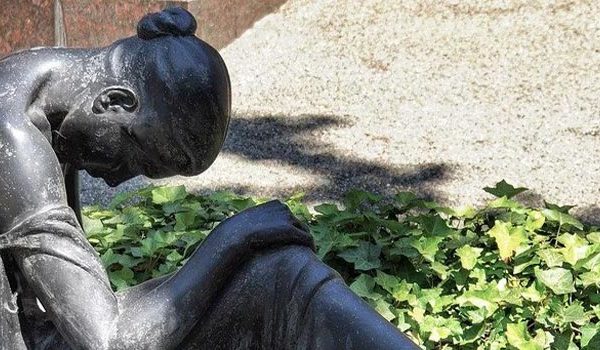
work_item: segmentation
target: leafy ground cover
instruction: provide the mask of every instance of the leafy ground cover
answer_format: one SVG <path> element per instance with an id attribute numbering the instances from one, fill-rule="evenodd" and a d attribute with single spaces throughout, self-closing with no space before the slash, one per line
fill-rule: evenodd
<path id="1" fill-rule="evenodd" d="M 583 224 L 569 214 L 570 207 L 546 203 L 545 208 L 530 208 L 512 198 L 527 189 L 514 187 L 503 181 L 485 190 L 497 197 L 482 208 L 448 208 L 404 192 L 392 198 L 384 198 L 367 192 L 350 191 L 340 204 L 324 203 L 309 211 L 299 194 L 286 202 L 295 214 L 309 225 L 317 243 L 319 257 L 339 272 L 354 291 L 368 302 L 383 316 L 427 349 L 600 349 L 600 293 L 600 229 Z M 84 210 L 84 226 L 89 240 L 99 253 L 115 289 L 121 289 L 175 271 L 218 223 L 227 217 L 264 201 L 225 193 L 197 196 L 188 194 L 183 187 L 152 187 L 117 196 L 108 208 L 89 207 Z"/>

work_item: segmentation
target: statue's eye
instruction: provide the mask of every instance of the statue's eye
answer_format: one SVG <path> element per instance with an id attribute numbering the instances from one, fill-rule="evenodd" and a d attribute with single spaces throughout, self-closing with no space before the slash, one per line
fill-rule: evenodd
<path id="1" fill-rule="evenodd" d="M 106 90 L 95 99 L 92 109 L 94 113 L 99 114 L 109 111 L 118 112 L 124 111 L 128 112 L 132 112 L 136 110 L 138 106 L 138 101 L 136 95 L 131 90 L 124 88 L 111 88 Z"/>

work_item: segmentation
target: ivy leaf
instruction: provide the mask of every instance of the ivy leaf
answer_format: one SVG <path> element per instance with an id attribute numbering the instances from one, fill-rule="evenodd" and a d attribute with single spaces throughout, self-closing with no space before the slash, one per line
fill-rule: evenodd
<path id="1" fill-rule="evenodd" d="M 422 236 L 415 239 L 411 242 L 411 246 L 418 250 L 421 255 L 430 262 L 434 261 L 435 254 L 437 253 L 439 249 L 438 245 L 443 241 L 444 237 L 426 237 Z"/>
<path id="2" fill-rule="evenodd" d="M 324 203 L 325 204 L 321 204 L 314 207 L 314 210 L 318 213 L 322 214 L 323 216 L 328 217 L 335 216 L 341 212 L 336 204 L 332 204 Z"/>
<path id="3" fill-rule="evenodd" d="M 513 211 L 520 211 L 524 210 L 524 207 L 518 202 L 507 198 L 507 197 L 503 196 L 492 201 L 488 204 L 490 208 L 503 208 L 510 209 Z"/>
<path id="4" fill-rule="evenodd" d="M 400 284 L 400 280 L 396 277 L 379 270 L 377 270 L 375 279 L 374 280 L 376 283 L 389 293 L 394 293 L 394 291 Z"/>
<path id="5" fill-rule="evenodd" d="M 467 270 L 471 270 L 475 266 L 480 255 L 483 250 L 482 248 L 476 248 L 466 245 L 456 250 L 456 254 L 460 259 L 462 267 Z"/>
<path id="6" fill-rule="evenodd" d="M 354 263 L 355 269 L 363 271 L 379 268 L 381 264 L 379 257 L 381 253 L 381 246 L 376 245 L 365 241 L 361 241 L 358 247 L 339 253 L 338 252 L 338 256 L 350 263 Z"/>
<path id="7" fill-rule="evenodd" d="M 382 296 L 374 291 L 375 283 L 374 279 L 370 276 L 365 274 L 360 274 L 358 278 L 350 285 L 350 289 L 355 293 L 361 297 L 366 298 L 373 300 L 379 300 Z"/>
<path id="8" fill-rule="evenodd" d="M 104 229 L 104 225 L 100 219 L 92 219 L 88 217 L 84 216 L 82 218 L 83 228 L 87 236 L 91 236 L 101 234 Z"/>
<path id="9" fill-rule="evenodd" d="M 118 262 L 118 255 L 114 253 L 113 249 L 108 248 L 102 255 L 101 253 L 101 261 L 104 267 L 107 268 L 114 264 Z"/>
<path id="10" fill-rule="evenodd" d="M 569 331 L 563 333 L 555 334 L 551 349 L 554 350 L 579 350 L 580 348 L 576 345 L 575 344 L 572 339 L 572 333 Z"/>
<path id="11" fill-rule="evenodd" d="M 514 266 L 513 273 L 514 274 L 516 275 L 521 273 L 526 270 L 529 266 L 535 266 L 539 265 L 541 261 L 539 257 L 536 256 L 532 257 L 528 255 L 524 255 L 526 256 L 521 256 L 513 262 Z"/>
<path id="12" fill-rule="evenodd" d="M 580 230 L 583 230 L 583 224 L 576 219 L 572 216 L 568 214 L 556 210 L 550 209 L 543 209 L 542 212 L 547 219 L 554 222 L 558 222 L 560 226 L 567 224 L 572 226 Z"/>
<path id="13" fill-rule="evenodd" d="M 570 208 L 547 204 L 545 209 L 533 209 L 513 199 L 522 189 L 500 184 L 491 190 L 500 196 L 481 209 L 454 210 L 417 198 L 413 193 L 403 193 L 389 201 L 366 192 L 355 191 L 347 197 L 345 209 L 334 203 L 324 203 L 309 211 L 299 195 L 287 201 L 311 228 L 321 260 L 338 271 L 348 284 L 378 312 L 425 348 L 452 348 L 527 349 L 552 348 L 557 350 L 600 349 L 600 329 L 596 323 L 600 315 L 600 233 L 599 227 L 585 226 L 568 214 Z M 151 187 L 120 196 L 113 203 L 115 209 L 109 210 L 97 206 L 83 209 L 84 220 L 96 220 L 83 225 L 95 234 L 87 236 L 106 268 L 112 287 L 119 290 L 174 271 L 188 260 L 192 252 L 219 222 L 243 209 L 265 201 L 223 192 L 202 196 L 184 193 L 183 188 L 162 189 Z"/>
<path id="14" fill-rule="evenodd" d="M 180 212 L 175 214 L 175 218 L 176 222 L 174 229 L 177 231 L 183 231 L 187 229 L 189 227 L 193 227 L 195 219 L 196 219 L 197 215 L 195 211 L 193 211 L 189 210 L 189 211 Z"/>
<path id="15" fill-rule="evenodd" d="M 356 189 L 352 189 L 346 193 L 344 197 L 343 202 L 348 211 L 353 211 L 357 209 L 362 205 L 370 203 L 374 203 L 379 201 L 383 198 L 381 196 L 368 192 Z"/>
<path id="16" fill-rule="evenodd" d="M 538 302 L 542 300 L 544 296 L 543 291 L 543 287 L 538 284 L 539 283 L 533 282 L 532 284 L 521 292 L 521 297 L 525 299 L 526 300 L 533 302 Z M 539 286 L 540 288 L 537 287 Z"/>
<path id="17" fill-rule="evenodd" d="M 178 262 L 183 259 L 183 256 L 180 254 L 175 250 L 174 250 L 166 256 L 166 260 L 174 263 Z"/>
<path id="18" fill-rule="evenodd" d="M 117 207 L 125 202 L 130 199 L 133 195 L 133 193 L 123 192 L 116 195 L 115 195 L 109 204 L 109 208 L 112 209 L 116 209 Z"/>
<path id="19" fill-rule="evenodd" d="M 208 233 L 207 231 L 199 230 L 189 230 L 191 231 L 186 231 L 180 238 L 182 241 L 186 243 L 186 247 L 184 248 L 188 249 L 193 246 L 207 237 Z"/>
<path id="20" fill-rule="evenodd" d="M 420 256 L 420 253 L 412 246 L 412 242 L 416 239 L 411 237 L 402 237 L 397 240 L 389 250 L 387 253 L 391 256 L 403 256 L 409 258 L 416 258 Z"/>
<path id="21" fill-rule="evenodd" d="M 446 280 L 449 275 L 449 272 L 448 267 L 437 261 L 435 261 L 431 263 L 431 268 L 439 277 L 442 281 Z"/>
<path id="22" fill-rule="evenodd" d="M 576 206 L 571 205 L 567 205 L 561 206 L 544 201 L 544 204 L 546 208 L 567 214 L 571 209 L 575 207 Z"/>
<path id="23" fill-rule="evenodd" d="M 129 255 L 121 254 L 115 254 L 117 261 L 121 266 L 129 268 L 133 268 L 139 264 L 141 260 L 133 257 Z"/>
<path id="24" fill-rule="evenodd" d="M 597 252 L 599 250 L 600 246 L 600 245 L 596 244 L 594 244 L 593 248 L 592 248 L 595 252 L 588 255 L 588 257 L 583 260 L 583 267 L 587 268 L 589 270 L 594 270 L 600 267 L 600 252 Z"/>
<path id="25" fill-rule="evenodd" d="M 581 326 L 581 344 L 584 349 L 590 349 L 588 350 L 596 349 L 600 349 L 600 328 L 598 324 L 594 323 L 589 323 Z"/>
<path id="26" fill-rule="evenodd" d="M 126 267 L 124 267 L 115 271 L 111 271 L 108 273 L 110 282 L 118 289 L 116 290 L 122 290 L 128 287 L 133 284 L 134 274 L 132 270 Z"/>
<path id="27" fill-rule="evenodd" d="M 493 187 L 485 187 L 483 190 L 497 197 L 505 197 L 509 199 L 513 197 L 518 194 L 528 190 L 528 189 L 523 187 L 519 187 L 515 188 L 515 187 L 509 184 L 504 180 L 499 182 Z"/>
<path id="28" fill-rule="evenodd" d="M 560 252 L 563 256 L 565 261 L 574 266 L 580 260 L 585 259 L 589 255 L 591 247 L 585 239 L 580 237 L 576 234 L 565 233 L 561 235 L 557 238 L 558 242 L 562 244 L 565 248 L 559 249 Z"/>
<path id="29" fill-rule="evenodd" d="M 145 211 L 139 208 L 135 207 L 128 207 L 123 209 L 122 213 L 119 216 L 121 222 L 129 226 L 147 227 L 151 227 L 152 225 L 151 221 L 149 217 L 145 212 Z"/>
<path id="30" fill-rule="evenodd" d="M 594 285 L 595 286 L 600 286 L 600 271 L 589 271 L 587 272 L 579 273 L 578 278 L 583 286 L 586 287 Z"/>
<path id="31" fill-rule="evenodd" d="M 460 341 L 459 345 L 464 345 L 477 342 L 477 341 L 481 339 L 481 335 L 484 333 L 485 329 L 484 325 L 479 322 L 474 322 L 473 321 L 474 325 L 469 327 L 463 332 L 463 336 L 461 338 L 460 336 Z"/>
<path id="32" fill-rule="evenodd" d="M 470 289 L 465 292 L 456 299 L 456 302 L 460 305 L 471 305 L 480 308 L 484 308 L 487 312 L 488 317 L 494 314 L 494 313 L 499 307 L 498 303 L 501 299 L 499 291 L 496 286 L 488 284 L 482 289 Z"/>
<path id="33" fill-rule="evenodd" d="M 395 195 L 394 200 L 395 198 L 395 203 L 400 207 L 404 207 L 412 205 L 416 200 L 417 202 L 417 197 L 414 193 L 410 192 L 400 192 Z"/>
<path id="34" fill-rule="evenodd" d="M 335 244 L 335 236 L 331 229 L 326 225 L 319 225 L 317 226 L 313 226 L 311 231 L 315 240 L 317 248 L 317 256 L 322 259 L 334 248 Z"/>
<path id="35" fill-rule="evenodd" d="M 527 214 L 526 224 L 525 222 L 525 228 L 529 231 L 533 232 L 542 228 L 545 222 L 545 216 L 539 211 L 532 211 Z"/>
<path id="36" fill-rule="evenodd" d="M 548 267 L 561 267 L 564 261 L 563 255 L 558 252 L 557 249 L 550 248 L 537 251 L 536 254 L 545 262 Z"/>
<path id="37" fill-rule="evenodd" d="M 399 283 L 400 284 L 393 289 L 392 296 L 393 297 L 395 301 L 400 302 L 407 301 L 410 303 L 413 299 L 417 299 L 416 298 L 411 292 L 413 285 L 408 283 L 404 280 Z"/>
<path id="38" fill-rule="evenodd" d="M 488 315 L 488 312 L 486 308 L 476 308 L 478 309 L 471 310 L 467 310 L 466 313 L 468 316 L 471 323 L 476 324 L 483 324 Z"/>
<path id="39" fill-rule="evenodd" d="M 506 337 L 509 344 L 520 350 L 544 350 L 544 343 L 540 344 L 536 341 L 528 334 L 525 323 L 510 323 L 506 325 Z"/>
<path id="40" fill-rule="evenodd" d="M 542 270 L 538 268 L 535 269 L 535 275 L 539 281 L 552 290 L 556 295 L 566 294 L 575 292 L 573 277 L 572 273 L 568 269 L 558 268 L 552 268 L 548 270 Z"/>
<path id="41" fill-rule="evenodd" d="M 398 328 L 400 331 L 405 332 L 411 328 L 410 324 L 406 322 L 406 315 L 405 317 L 406 312 L 405 310 L 397 309 L 396 310 L 396 324 Z"/>
<path id="42" fill-rule="evenodd" d="M 181 200 L 185 199 L 187 195 L 186 191 L 185 186 L 181 185 L 180 186 L 166 187 L 158 187 L 151 190 L 152 202 L 158 205 Z"/>
<path id="43" fill-rule="evenodd" d="M 590 232 L 590 233 L 586 235 L 587 240 L 591 242 L 591 243 L 595 243 L 600 244 L 600 232 L 596 231 L 592 232 Z"/>
<path id="44" fill-rule="evenodd" d="M 445 220 L 440 217 L 436 215 L 437 216 L 422 215 L 419 220 L 426 234 L 433 236 L 439 236 L 444 237 L 451 234 L 455 232 L 453 229 L 448 226 Z"/>
<path id="45" fill-rule="evenodd" d="M 473 219 L 477 214 L 477 210 L 472 206 L 470 206 L 466 205 L 468 206 L 463 206 L 455 208 L 452 209 L 453 212 L 453 216 L 460 218 L 469 219 Z"/>
<path id="46" fill-rule="evenodd" d="M 452 336 L 462 335 L 463 333 L 462 327 L 458 321 L 451 318 L 438 317 L 427 315 L 424 319 L 420 326 L 421 333 L 429 333 L 428 339 L 434 342 L 438 342 L 444 339 L 446 339 Z"/>
<path id="47" fill-rule="evenodd" d="M 119 223 L 115 229 L 111 229 L 108 234 L 107 234 L 103 236 L 103 240 L 107 246 L 111 246 L 116 243 L 122 241 L 125 234 L 125 230 L 126 226 L 124 225 L 120 225 Z"/>
<path id="48" fill-rule="evenodd" d="M 488 231 L 488 234 L 495 239 L 498 247 L 500 256 L 505 262 L 509 260 L 517 249 L 523 244 L 527 242 L 527 237 L 523 228 L 521 227 L 511 227 L 511 224 L 498 221 L 496 221 L 494 227 Z"/>
<path id="49" fill-rule="evenodd" d="M 583 325 L 588 322 L 588 318 L 585 313 L 583 306 L 578 302 L 574 302 L 574 303 L 564 308 L 560 314 L 563 322 L 567 324 L 570 323 L 575 323 L 579 325 Z"/>
<path id="50" fill-rule="evenodd" d="M 374 309 L 382 316 L 388 321 L 391 321 L 396 318 L 396 316 L 392 311 L 394 308 L 391 304 L 387 302 L 382 298 L 381 298 L 374 301 Z"/>

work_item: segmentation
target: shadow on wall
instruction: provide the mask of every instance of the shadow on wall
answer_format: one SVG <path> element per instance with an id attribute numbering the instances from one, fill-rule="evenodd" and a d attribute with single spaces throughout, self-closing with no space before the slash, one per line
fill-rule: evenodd
<path id="1" fill-rule="evenodd" d="M 421 165 L 407 166 L 403 168 L 393 167 L 339 153 L 333 146 L 319 141 L 320 137 L 327 128 L 349 126 L 340 117 L 317 115 L 291 119 L 283 116 L 267 116 L 251 118 L 237 117 L 232 119 L 227 139 L 223 151 L 253 160 L 270 160 L 302 169 L 327 180 L 325 185 L 317 185 L 312 188 L 302 188 L 307 194 L 307 200 L 338 200 L 348 189 L 357 188 L 383 194 L 393 194 L 400 190 L 409 190 L 427 198 L 440 200 L 444 199 L 432 187 L 441 182 L 450 174 L 450 166 L 443 163 L 433 163 Z M 294 188 L 277 195 L 284 196 L 294 193 Z M 232 189 L 227 189 L 245 192 L 248 188 Z"/>

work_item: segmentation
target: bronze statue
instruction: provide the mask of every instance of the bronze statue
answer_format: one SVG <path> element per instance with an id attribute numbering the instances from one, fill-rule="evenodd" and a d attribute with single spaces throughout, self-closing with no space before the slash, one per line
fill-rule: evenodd
<path id="1" fill-rule="evenodd" d="M 320 262 L 312 252 L 313 242 L 306 230 L 280 202 L 271 202 L 245 211 L 221 223 L 176 274 L 138 285 L 121 293 L 113 292 L 96 253 L 85 239 L 77 219 L 79 212 L 77 170 L 83 169 L 113 186 L 140 174 L 155 178 L 176 175 L 197 175 L 209 167 L 223 144 L 230 116 L 230 84 L 226 67 L 218 52 L 195 36 L 196 22 L 188 12 L 176 7 L 145 16 L 138 24 L 137 36 L 120 40 L 107 47 L 96 49 L 40 48 L 17 53 L 0 60 L 0 349 L 389 349 L 416 348 L 412 342 L 353 294 L 334 271 Z"/>

